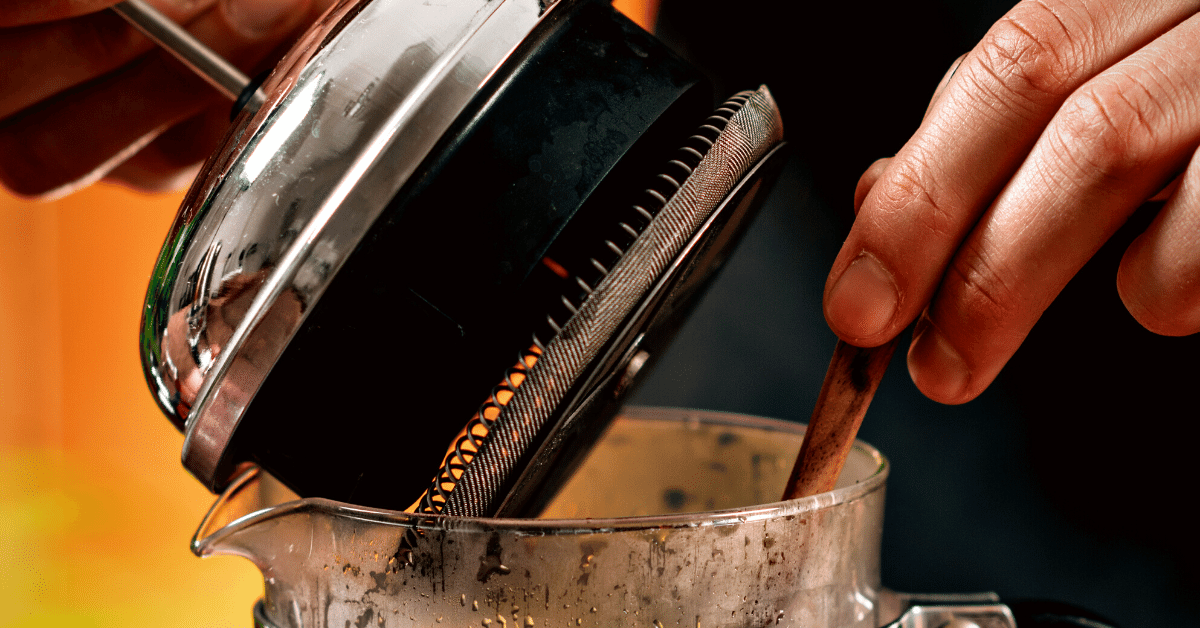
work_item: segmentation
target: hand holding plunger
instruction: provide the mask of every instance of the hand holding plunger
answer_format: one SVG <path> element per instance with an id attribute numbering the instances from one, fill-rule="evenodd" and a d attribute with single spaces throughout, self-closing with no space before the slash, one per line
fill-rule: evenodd
<path id="1" fill-rule="evenodd" d="M 783 496 L 785 500 L 798 498 L 832 490 L 850 451 L 863 417 L 878 386 L 898 342 L 898 337 L 882 345 L 872 348 L 859 348 L 842 341 L 838 341 L 800 450 Z"/>

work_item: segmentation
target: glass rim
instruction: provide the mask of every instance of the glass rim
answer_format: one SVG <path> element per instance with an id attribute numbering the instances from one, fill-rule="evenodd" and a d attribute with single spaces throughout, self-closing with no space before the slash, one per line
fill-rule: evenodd
<path id="1" fill-rule="evenodd" d="M 212 530 L 211 523 L 220 507 L 242 490 L 253 485 L 260 478 L 261 470 L 254 466 L 238 477 L 223 494 L 219 496 L 198 528 L 192 543 L 193 551 L 198 554 L 238 529 L 290 515 L 314 512 L 330 516 L 423 531 L 446 531 L 456 533 L 488 533 L 501 531 L 518 536 L 579 535 L 647 530 L 665 530 L 724 526 L 817 512 L 856 500 L 883 488 L 890 471 L 890 463 L 877 448 L 857 439 L 852 449 L 867 455 L 878 463 L 875 470 L 867 477 L 852 484 L 812 496 L 735 508 L 696 512 L 598 518 L 538 519 L 455 517 L 447 515 L 412 513 L 355 505 L 324 498 L 303 498 L 285 502 L 248 513 Z M 736 413 L 678 408 L 629 406 L 622 409 L 617 417 L 635 420 L 735 427 L 801 435 L 806 427 L 803 423 Z"/>

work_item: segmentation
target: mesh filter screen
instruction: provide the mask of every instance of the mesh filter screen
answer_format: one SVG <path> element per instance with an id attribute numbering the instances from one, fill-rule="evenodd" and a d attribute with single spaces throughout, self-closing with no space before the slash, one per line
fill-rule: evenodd
<path id="1" fill-rule="evenodd" d="M 606 345 L 709 216 L 754 164 L 782 139 L 782 124 L 770 92 L 763 87 L 735 95 L 717 110 L 683 150 L 699 157 L 691 167 L 676 159 L 669 165 L 676 173 L 680 165 L 689 171 L 680 183 L 670 175 L 659 175 L 668 185 L 659 186 L 660 210 L 611 268 L 606 269 L 583 303 L 546 344 L 535 336 L 534 343 L 543 352 L 531 366 L 523 357 L 516 368 L 521 371 L 520 383 L 507 376 L 499 389 L 508 403 L 497 403 L 496 391 L 464 431 L 457 444 L 469 440 L 468 452 L 454 446 L 419 507 L 422 511 L 461 516 L 492 516 L 500 507 L 526 453 L 544 441 L 560 414 L 567 395 L 585 376 Z M 481 422 L 487 429 L 474 429 Z"/>

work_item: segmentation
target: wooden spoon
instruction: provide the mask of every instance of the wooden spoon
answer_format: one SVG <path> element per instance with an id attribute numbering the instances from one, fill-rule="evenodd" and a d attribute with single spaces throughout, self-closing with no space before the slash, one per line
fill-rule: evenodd
<path id="1" fill-rule="evenodd" d="M 860 348 L 839 340 L 827 371 L 819 397 L 783 497 L 788 500 L 832 490 L 849 453 L 863 418 L 876 391 L 898 342 L 898 337 L 883 345 L 872 348 Z"/>

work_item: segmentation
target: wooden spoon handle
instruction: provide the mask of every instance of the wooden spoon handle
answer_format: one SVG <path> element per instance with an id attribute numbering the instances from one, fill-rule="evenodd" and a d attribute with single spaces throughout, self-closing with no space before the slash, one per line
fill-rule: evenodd
<path id="1" fill-rule="evenodd" d="M 850 451 L 863 418 L 876 391 L 898 342 L 898 337 L 883 345 L 872 348 L 860 348 L 839 340 L 836 346 L 815 408 L 783 498 L 793 499 L 832 490 Z"/>

